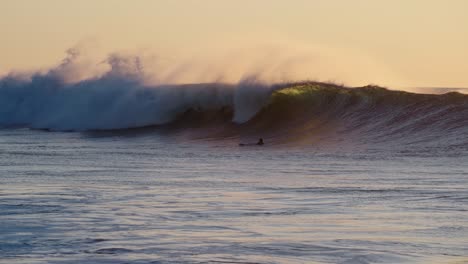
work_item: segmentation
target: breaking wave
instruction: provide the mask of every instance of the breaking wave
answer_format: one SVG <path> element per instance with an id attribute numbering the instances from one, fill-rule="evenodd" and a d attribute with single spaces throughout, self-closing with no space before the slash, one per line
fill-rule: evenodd
<path id="1" fill-rule="evenodd" d="M 111 70 L 100 76 L 71 83 L 65 81 L 54 71 L 39 73 L 27 78 L 10 75 L 0 79 L 0 127 L 20 127 L 64 131 L 112 130 L 156 126 L 161 126 L 182 129 L 197 129 L 208 132 L 210 137 L 267 137 L 270 141 L 281 142 L 365 141 L 370 142 L 401 140 L 440 142 L 443 138 L 447 144 L 468 145 L 468 95 L 453 92 L 441 95 L 413 93 L 389 90 L 375 86 L 349 88 L 332 84 L 313 82 L 270 84 L 259 83 L 255 78 L 247 78 L 236 84 L 215 83 L 176 85 L 163 84 L 157 85 L 146 85 L 136 73 L 123 72 L 120 66 L 111 64 Z"/>
<path id="2" fill-rule="evenodd" d="M 261 107 L 266 100 L 273 86 L 258 83 L 254 78 L 246 78 L 235 85 L 231 84 L 216 83 L 183 85 L 179 84 L 166 84 L 150 85 L 146 84 L 138 59 L 129 61 L 112 58 L 108 61 L 111 69 L 99 76 L 79 81 L 68 82 L 69 71 L 72 64 L 71 59 L 66 59 L 62 65 L 45 73 L 37 73 L 27 77 L 12 74 L 0 79 L 0 127 L 26 127 L 40 129 L 67 131 L 107 130 L 133 128 L 165 124 L 175 120 L 179 114 L 191 109 L 205 111 L 227 107 L 236 109 L 233 121 L 238 122 L 244 122 L 251 118 Z"/>

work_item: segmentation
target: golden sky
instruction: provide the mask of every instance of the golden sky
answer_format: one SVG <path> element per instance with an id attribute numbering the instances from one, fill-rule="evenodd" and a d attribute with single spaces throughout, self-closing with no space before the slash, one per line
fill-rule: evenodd
<path id="1" fill-rule="evenodd" d="M 0 0 L 0 73 L 12 70 L 50 67 L 58 63 L 64 56 L 65 50 L 90 39 L 99 43 L 95 48 L 108 52 L 124 50 L 150 49 L 163 54 L 179 53 L 207 56 L 217 50 L 226 50 L 255 43 L 287 45 L 289 50 L 303 50 L 309 46 L 317 53 L 324 51 L 335 55 L 334 64 L 342 72 L 349 70 L 349 76 L 358 68 L 367 71 L 360 60 L 373 61 L 365 65 L 376 65 L 394 78 L 372 78 L 373 71 L 369 71 L 371 77 L 360 77 L 362 82 L 381 82 L 385 84 L 411 87 L 424 86 L 468 87 L 468 1 L 464 0 L 252 0 L 26 0 Z M 320 67 L 320 63 L 316 63 L 314 67 Z M 315 69 L 311 68 L 312 76 Z"/>

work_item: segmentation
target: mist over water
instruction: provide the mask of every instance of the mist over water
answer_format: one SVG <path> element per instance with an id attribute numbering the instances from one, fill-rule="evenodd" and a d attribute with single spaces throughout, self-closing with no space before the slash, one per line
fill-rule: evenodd
<path id="1" fill-rule="evenodd" d="M 319 79 L 354 82 L 367 76 L 357 73 L 340 75 L 340 69 L 350 68 L 345 62 L 341 67 L 336 57 L 345 56 L 339 53 L 327 57 L 322 54 L 332 54 L 336 51 L 319 52 L 324 48 L 308 50 L 304 48 L 281 46 L 262 46 L 258 48 L 246 48 L 233 52 L 220 51 L 218 55 L 184 59 L 153 55 L 143 52 L 139 55 L 112 53 L 102 60 L 96 60 L 96 55 L 91 55 L 93 47 L 82 44 L 68 50 L 66 58 L 58 65 L 49 69 L 30 73 L 14 71 L 0 78 L 0 127 L 21 126 L 41 129 L 82 131 L 87 130 L 121 129 L 165 124 L 174 120 L 181 114 L 190 109 L 206 110 L 219 109 L 224 107 L 231 108 L 235 114 L 231 120 L 239 124 L 248 121 L 267 103 L 272 92 L 285 84 L 307 79 Z M 367 69 L 378 77 L 372 63 L 364 63 L 362 58 L 356 61 L 360 68 Z M 336 76 L 331 72 L 339 72 Z"/>
<path id="2" fill-rule="evenodd" d="M 147 84 L 154 81 L 154 76 L 146 77 L 140 57 L 122 57 L 115 55 L 109 57 L 102 69 L 97 69 L 93 76 L 77 61 L 78 55 L 76 51 L 70 49 L 69 56 L 59 66 L 44 73 L 37 73 L 30 75 L 10 74 L 0 80 L 0 126 L 23 126 L 40 129 L 63 130 L 121 129 L 163 124 L 174 120 L 176 116 L 190 109 L 207 110 L 238 106 L 234 120 L 245 121 L 258 111 L 272 86 L 261 83 L 253 76 L 240 81 L 236 84 L 214 83 L 186 85 L 157 80 L 157 84 Z M 171 79 L 175 73 L 171 73 L 167 79 Z"/>
<path id="3" fill-rule="evenodd" d="M 67 131 L 105 130 L 134 128 L 167 124 L 176 121 L 188 111 L 206 112 L 211 111 L 224 111 L 233 112 L 230 121 L 239 124 L 245 123 L 254 118 L 258 112 L 271 103 L 273 96 L 278 90 L 305 84 L 320 86 L 315 95 L 296 89 L 296 99 L 299 104 L 305 100 L 313 100 L 308 103 L 318 106 L 335 99 L 352 104 L 343 91 L 348 88 L 337 89 L 338 85 L 315 82 L 298 82 L 299 76 L 309 69 L 306 64 L 315 57 L 305 52 L 293 55 L 280 49 L 268 49 L 264 52 L 253 56 L 251 65 L 238 68 L 236 73 L 237 60 L 227 57 L 232 64 L 224 69 L 217 64 L 200 68 L 200 62 L 191 61 L 184 64 L 175 64 L 156 57 L 112 54 L 103 61 L 95 63 L 78 48 L 73 48 L 67 51 L 68 56 L 57 66 L 48 70 L 29 74 L 14 72 L 0 79 L 0 127 L 23 127 Z M 363 93 L 355 93 L 355 99 L 370 107 L 384 96 L 384 100 L 401 113 L 401 103 L 419 102 L 426 97 L 407 95 L 398 97 L 397 92 L 385 92 L 376 90 Z M 298 114 L 291 119 L 311 119 L 333 109 L 319 109 L 320 113 Z M 466 99 L 446 100 L 447 105 L 439 105 L 440 111 L 444 107 L 452 107 L 455 101 L 462 107 L 458 110 L 463 112 Z M 278 123 L 283 114 L 287 114 L 291 109 L 276 112 Z M 442 95 L 439 99 L 431 99 L 433 104 L 443 99 Z M 349 113 L 357 109 L 340 109 Z M 278 59 L 268 59 L 274 53 Z M 432 109 L 437 106 L 426 106 Z M 231 72 L 224 70 L 233 68 Z M 310 106 L 302 104 L 306 108 Z"/>

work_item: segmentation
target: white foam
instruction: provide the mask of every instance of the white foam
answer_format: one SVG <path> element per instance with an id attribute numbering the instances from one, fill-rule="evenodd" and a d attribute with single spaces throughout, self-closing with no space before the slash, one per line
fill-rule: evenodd
<path id="1" fill-rule="evenodd" d="M 118 129 L 163 124 L 171 121 L 179 114 L 189 109 L 214 109 L 224 107 L 233 107 L 235 112 L 234 122 L 245 122 L 257 112 L 268 98 L 268 86 L 259 84 L 253 79 L 242 81 L 237 85 L 217 84 L 169 85 L 160 84 L 156 85 L 145 84 L 143 75 L 138 60 L 130 60 L 113 57 L 107 62 L 111 69 L 99 76 L 75 82 L 70 82 L 65 78 L 70 75 L 68 70 L 70 61 L 66 60 L 56 68 L 44 73 L 37 73 L 27 78 L 16 75 L 8 75 L 0 80 L 0 126 L 24 126 L 34 128 L 57 130 L 75 130 Z"/>

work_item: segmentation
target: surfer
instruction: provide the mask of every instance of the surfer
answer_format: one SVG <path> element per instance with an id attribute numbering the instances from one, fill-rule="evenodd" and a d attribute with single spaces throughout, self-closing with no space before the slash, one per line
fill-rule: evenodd
<path id="1" fill-rule="evenodd" d="M 239 146 L 256 146 L 254 145 L 260 146 L 264 145 L 264 143 L 263 138 L 259 138 L 258 142 L 256 143 L 240 143 Z"/>
<path id="2" fill-rule="evenodd" d="M 264 145 L 263 139 L 261 138 L 260 138 L 257 143 L 256 145 L 261 145 L 259 146 Z"/>

